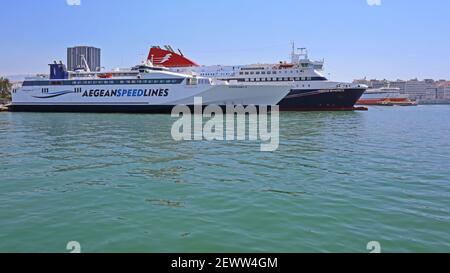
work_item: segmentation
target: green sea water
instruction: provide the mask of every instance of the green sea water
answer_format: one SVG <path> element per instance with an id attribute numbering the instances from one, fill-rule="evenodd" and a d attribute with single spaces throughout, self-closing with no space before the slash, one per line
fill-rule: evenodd
<path id="1" fill-rule="evenodd" d="M 68 252 L 65 245 L 70 241 L 80 242 L 82 252 L 369 252 L 366 248 L 368 241 L 379 241 L 382 252 L 450 252 L 450 106 L 420 106 L 416 107 L 374 107 L 365 112 L 280 113 L 280 146 L 276 152 L 260 152 L 260 142 L 185 141 L 177 142 L 171 139 L 170 129 L 175 119 L 165 115 L 89 114 L 53 113 L 0 113 L 0 252 Z"/>

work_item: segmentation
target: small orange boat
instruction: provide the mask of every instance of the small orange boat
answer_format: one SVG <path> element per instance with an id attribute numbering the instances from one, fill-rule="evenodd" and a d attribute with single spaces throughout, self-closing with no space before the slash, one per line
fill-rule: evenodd
<path id="1" fill-rule="evenodd" d="M 359 105 L 370 105 L 393 106 L 416 106 L 417 104 L 416 102 L 409 99 L 407 95 L 400 93 L 400 88 L 396 88 L 384 87 L 379 89 L 370 89 L 365 92 L 356 104 Z"/>
<path id="2" fill-rule="evenodd" d="M 112 78 L 113 76 L 113 74 L 111 73 L 101 73 L 103 74 L 98 74 L 98 77 L 101 78 Z"/>

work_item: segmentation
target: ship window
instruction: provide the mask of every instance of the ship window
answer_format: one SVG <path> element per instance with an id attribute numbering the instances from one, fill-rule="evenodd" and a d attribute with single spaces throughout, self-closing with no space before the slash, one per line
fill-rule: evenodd
<path id="1" fill-rule="evenodd" d="M 129 84 L 132 82 L 129 80 L 127 80 L 126 83 Z"/>
<path id="2" fill-rule="evenodd" d="M 267 74 L 271 74 L 271 71 L 267 71 Z"/>
<path id="3" fill-rule="evenodd" d="M 275 71 L 273 71 L 273 74 L 277 74 L 277 72 Z"/>
<path id="4" fill-rule="evenodd" d="M 239 75 L 243 75 L 243 72 L 240 72 Z"/>

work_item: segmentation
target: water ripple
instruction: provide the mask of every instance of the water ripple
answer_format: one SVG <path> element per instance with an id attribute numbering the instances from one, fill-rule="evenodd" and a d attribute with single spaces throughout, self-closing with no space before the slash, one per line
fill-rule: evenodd
<path id="1" fill-rule="evenodd" d="M 65 252 L 64 245 L 71 240 L 80 241 L 86 252 L 253 252 L 354 252 L 366 252 L 367 241 L 380 241 L 384 252 L 450 252 L 450 205 L 449 162 L 450 106 L 421 106 L 412 108 L 371 108 L 369 112 L 315 113 L 281 113 L 280 149 L 272 153 L 262 153 L 258 142 L 175 142 L 169 137 L 173 118 L 165 115 L 0 113 L 0 170 L 2 178 L 0 185 L 0 251 Z"/>

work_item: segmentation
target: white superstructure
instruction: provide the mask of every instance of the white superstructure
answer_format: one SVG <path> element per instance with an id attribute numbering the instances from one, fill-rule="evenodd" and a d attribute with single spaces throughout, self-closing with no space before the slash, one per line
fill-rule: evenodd
<path id="1" fill-rule="evenodd" d="M 353 109 L 353 106 L 367 87 L 363 84 L 359 84 L 336 82 L 330 81 L 322 75 L 324 61 L 314 61 L 309 58 L 306 48 L 300 48 L 296 50 L 293 44 L 290 62 L 282 62 L 275 64 L 227 65 L 200 66 L 185 57 L 180 53 L 175 52 L 169 46 L 164 49 L 157 47 L 152 47 L 149 54 L 149 60 L 156 60 L 155 64 L 161 67 L 168 67 L 172 71 L 179 73 L 188 73 L 195 75 L 214 78 L 226 81 L 232 84 L 242 84 L 248 86 L 269 85 L 274 86 L 285 85 L 289 85 L 290 89 L 290 93 L 279 103 L 281 110 L 300 110 L 333 109 L 339 110 L 344 109 Z"/>

